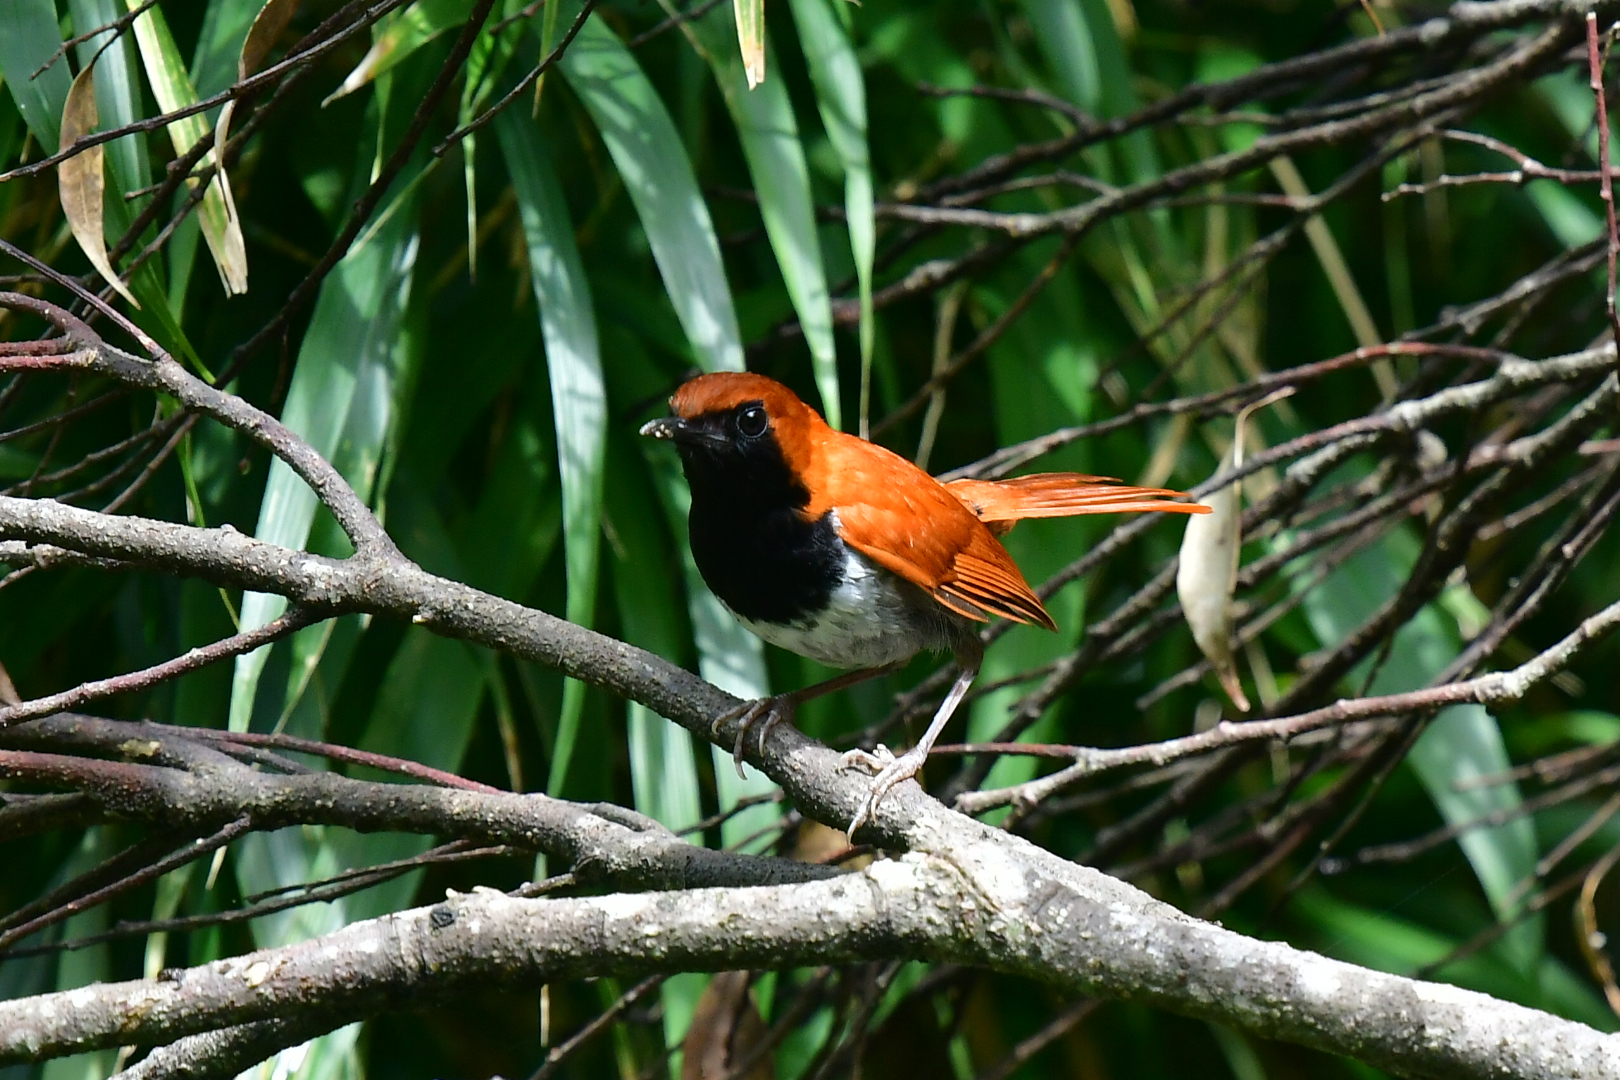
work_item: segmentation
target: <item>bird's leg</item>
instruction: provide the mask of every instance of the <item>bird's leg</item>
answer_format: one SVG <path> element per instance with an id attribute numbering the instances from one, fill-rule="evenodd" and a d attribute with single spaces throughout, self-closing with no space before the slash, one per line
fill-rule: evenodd
<path id="1" fill-rule="evenodd" d="M 919 773 L 933 745 L 960 704 L 978 673 L 982 656 L 975 650 L 972 655 L 958 655 L 957 659 L 962 669 L 919 742 L 911 749 L 897 757 L 880 743 L 874 754 L 855 748 L 845 753 L 842 763 L 844 767 L 859 767 L 875 774 L 868 794 L 855 816 L 848 830 L 851 840 L 858 829 L 873 819 L 879 802 L 893 787 Z"/>
<path id="2" fill-rule="evenodd" d="M 850 671 L 803 689 L 750 701 L 719 716 L 712 725 L 711 733 L 718 738 L 721 726 L 737 718 L 741 723 L 734 745 L 734 763 L 739 777 L 743 777 L 743 749 L 748 735 L 757 728 L 758 732 L 756 745 L 760 754 L 764 753 L 765 741 L 772 729 L 783 721 L 792 722 L 798 705 L 844 688 L 893 672 L 903 665 L 903 661 L 875 667 Z"/>

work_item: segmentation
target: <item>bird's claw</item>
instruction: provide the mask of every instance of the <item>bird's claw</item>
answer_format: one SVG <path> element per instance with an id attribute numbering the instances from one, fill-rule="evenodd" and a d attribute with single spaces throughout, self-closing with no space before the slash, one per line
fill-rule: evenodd
<path id="1" fill-rule="evenodd" d="M 758 728 L 757 751 L 763 756 L 766 739 L 773 728 L 784 720 L 792 720 L 795 702 L 785 694 L 749 701 L 717 717 L 711 726 L 711 734 L 717 738 L 723 725 L 735 719 L 741 722 L 733 747 L 734 764 L 739 778 L 745 778 L 743 748 L 750 732 Z"/>
<path id="2" fill-rule="evenodd" d="M 858 830 L 873 820 L 879 803 L 888 792 L 903 781 L 913 778 L 920 772 L 927 757 L 915 748 L 897 757 L 884 744 L 878 744 L 871 753 L 857 748 L 846 752 L 841 759 L 841 768 L 858 769 L 874 774 L 868 793 L 851 822 L 846 835 L 852 840 Z"/>

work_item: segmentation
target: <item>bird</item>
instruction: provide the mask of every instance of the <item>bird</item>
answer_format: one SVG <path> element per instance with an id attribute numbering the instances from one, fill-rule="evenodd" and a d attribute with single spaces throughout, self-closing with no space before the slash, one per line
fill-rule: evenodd
<path id="1" fill-rule="evenodd" d="M 1210 512 L 1201 504 L 1170 501 L 1184 492 L 1122 485 L 1113 479 L 1076 473 L 1046 473 L 999 480 L 960 479 L 944 482 L 879 444 L 834 429 L 785 385 L 759 373 L 719 372 L 699 375 L 680 385 L 670 400 L 671 416 L 647 422 L 639 433 L 675 444 L 690 491 L 690 551 L 708 588 L 747 629 L 767 642 L 848 672 L 813 686 L 748 702 L 714 721 L 715 735 L 728 720 L 742 719 L 733 754 L 740 774 L 746 738 L 757 729 L 760 752 L 770 731 L 805 701 L 897 669 L 920 652 L 950 652 L 960 671 L 917 745 L 897 756 L 884 747 L 846 752 L 841 765 L 872 773 L 870 789 L 849 826 L 849 837 L 875 816 L 880 801 L 896 785 L 919 774 L 927 755 L 978 674 L 985 650 L 977 629 L 993 616 L 1055 630 L 1056 624 L 998 538 L 1021 519 L 1126 511 Z"/>

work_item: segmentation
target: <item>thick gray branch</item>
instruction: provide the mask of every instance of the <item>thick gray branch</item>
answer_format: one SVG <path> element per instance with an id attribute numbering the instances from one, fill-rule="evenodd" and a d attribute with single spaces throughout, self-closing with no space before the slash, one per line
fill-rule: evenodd
<path id="1" fill-rule="evenodd" d="M 165 737 L 165 729 L 88 717 L 66 716 L 19 726 L 0 735 L 0 776 L 69 786 L 92 797 L 104 812 L 200 836 L 245 817 L 255 831 L 309 824 L 453 837 L 540 850 L 567 861 L 579 877 L 623 889 L 772 884 L 832 877 L 840 870 L 783 859 L 718 851 L 689 843 L 648 819 L 641 830 L 608 818 L 585 806 L 540 795 L 365 781 L 327 772 L 287 775 L 260 772 L 186 740 Z M 133 764 L 4 746 L 88 747 L 137 759 Z M 191 766 L 185 769 L 142 763 L 141 759 Z"/>
<path id="2" fill-rule="evenodd" d="M 231 1080 L 282 1050 L 309 1040 L 334 1029 L 320 1014 L 306 1014 L 296 1018 L 272 1019 L 190 1036 L 158 1049 L 131 1067 L 116 1074 L 114 1080 Z"/>
<path id="3" fill-rule="evenodd" d="M 950 842 L 950 854 L 913 854 L 830 880 L 782 886 L 556 900 L 520 900 L 487 891 L 357 924 L 315 941 L 241 956 L 173 974 L 166 980 L 109 984 L 0 1004 L 0 1062 L 32 1060 L 85 1048 L 170 1040 L 212 1029 L 319 1014 L 330 1028 L 383 1011 L 404 997 L 431 1002 L 477 984 L 532 985 L 566 978 L 912 958 L 954 961 L 1037 977 L 1076 992 L 1142 1001 L 1357 1058 L 1414 1077 L 1620 1078 L 1620 1038 L 1458 988 L 1374 972 L 1274 943 L 1259 942 L 1185 915 L 1099 872 L 1068 864 L 1016 838 L 935 810 L 923 813 L 918 839 Z"/>

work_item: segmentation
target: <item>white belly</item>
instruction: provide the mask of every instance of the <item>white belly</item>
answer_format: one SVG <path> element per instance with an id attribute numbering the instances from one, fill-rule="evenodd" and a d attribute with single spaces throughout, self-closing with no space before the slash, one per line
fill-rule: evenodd
<path id="1" fill-rule="evenodd" d="M 847 554 L 845 575 L 822 612 L 787 624 L 756 621 L 737 616 L 740 622 L 763 640 L 830 666 L 845 668 L 875 667 L 907 659 L 923 650 L 939 650 L 949 647 L 949 613 L 917 589 L 852 550 Z"/>

